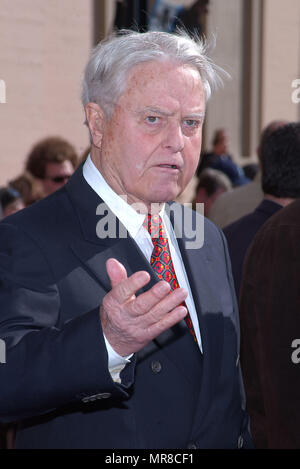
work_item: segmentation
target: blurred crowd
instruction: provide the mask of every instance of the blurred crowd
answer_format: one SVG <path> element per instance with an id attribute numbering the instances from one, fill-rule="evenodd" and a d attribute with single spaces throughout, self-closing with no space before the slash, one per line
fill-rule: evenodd
<path id="1" fill-rule="evenodd" d="M 236 294 L 239 304 L 241 336 L 241 363 L 252 435 L 256 448 L 300 448 L 300 403 L 299 399 L 300 383 L 300 322 L 299 318 L 300 298 L 298 282 L 300 253 L 299 243 L 300 223 L 300 122 L 288 122 L 280 120 L 269 123 L 263 131 L 257 147 L 258 164 L 238 168 L 228 153 L 226 132 L 218 131 L 215 135 L 212 152 L 203 155 L 198 168 L 195 201 L 205 203 L 204 213 L 223 230 L 228 245 Z"/>
<path id="2" fill-rule="evenodd" d="M 36 143 L 29 152 L 24 164 L 24 170 L 13 179 L 9 181 L 6 187 L 0 188 L 0 220 L 38 201 L 64 186 L 64 185 L 70 178 L 80 162 L 86 158 L 89 152 L 88 147 L 83 154 L 79 156 L 71 143 L 60 137 L 48 137 Z"/>

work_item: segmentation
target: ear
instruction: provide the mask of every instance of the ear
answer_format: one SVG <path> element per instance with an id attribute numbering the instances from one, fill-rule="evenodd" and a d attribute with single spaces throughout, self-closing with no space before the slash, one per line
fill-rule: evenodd
<path id="1" fill-rule="evenodd" d="M 102 140 L 103 134 L 104 121 L 105 117 L 104 113 L 98 104 L 90 102 L 85 107 L 86 119 L 88 123 L 89 128 L 92 139 L 93 145 L 100 149 Z"/>

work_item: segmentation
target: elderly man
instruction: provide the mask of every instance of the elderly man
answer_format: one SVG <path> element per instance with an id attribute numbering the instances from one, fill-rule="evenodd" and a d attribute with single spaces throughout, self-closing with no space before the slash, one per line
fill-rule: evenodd
<path id="1" fill-rule="evenodd" d="M 61 190 L 10 219 L 0 227 L 1 335 L 7 346 L 7 363 L 1 366 L 0 416 L 3 422 L 18 420 L 20 424 L 16 439 L 17 448 L 235 448 L 252 446 L 244 404 L 239 362 L 239 336 L 238 315 L 226 243 L 219 229 L 194 212 L 182 212 L 178 204 L 169 204 L 186 186 L 197 167 L 206 102 L 216 75 L 213 67 L 205 55 L 203 45 L 184 36 L 155 32 L 141 34 L 130 32 L 105 41 L 94 50 L 85 72 L 83 98 L 92 144 L 91 154 Z M 193 237 L 197 238 L 204 225 L 204 245 L 186 234 L 187 222 L 198 228 Z"/>

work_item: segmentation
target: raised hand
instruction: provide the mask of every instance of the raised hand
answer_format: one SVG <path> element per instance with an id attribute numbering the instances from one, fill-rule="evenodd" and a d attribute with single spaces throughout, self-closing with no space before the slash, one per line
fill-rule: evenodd
<path id="1" fill-rule="evenodd" d="M 145 271 L 139 271 L 128 277 L 125 267 L 115 259 L 111 258 L 106 263 L 107 273 L 110 279 L 112 289 L 104 298 L 100 310 L 100 316 L 104 335 L 114 350 L 121 356 L 126 356 L 138 351 L 157 336 L 183 319 L 187 313 L 187 308 L 181 305 L 187 297 L 187 291 L 180 287 L 170 293 L 170 285 L 164 281 L 159 282 L 146 292 L 136 296 L 136 292 L 150 281 L 150 274 Z"/>

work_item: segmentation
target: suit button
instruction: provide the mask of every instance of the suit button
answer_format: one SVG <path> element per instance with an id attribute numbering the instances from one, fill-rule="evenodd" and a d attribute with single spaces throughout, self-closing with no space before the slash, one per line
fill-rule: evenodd
<path id="1" fill-rule="evenodd" d="M 244 441 L 242 436 L 240 435 L 238 439 L 238 449 L 241 449 L 243 446 Z"/>
<path id="2" fill-rule="evenodd" d="M 159 373 L 161 371 L 162 367 L 161 363 L 158 361 L 152 361 L 151 364 L 151 368 L 154 374 L 155 373 Z"/>
<path id="3" fill-rule="evenodd" d="M 197 449 L 197 445 L 194 443 L 189 443 L 187 447 L 189 449 Z"/>

